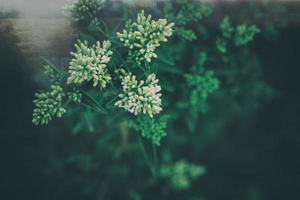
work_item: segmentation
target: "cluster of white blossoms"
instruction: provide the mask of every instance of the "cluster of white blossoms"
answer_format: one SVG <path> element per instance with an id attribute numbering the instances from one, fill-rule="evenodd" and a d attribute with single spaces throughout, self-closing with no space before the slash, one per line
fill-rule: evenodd
<path id="1" fill-rule="evenodd" d="M 158 56 L 154 52 L 157 47 L 159 47 L 161 42 L 166 42 L 168 37 L 172 35 L 173 28 L 174 23 L 168 23 L 166 19 L 151 20 L 151 14 L 145 17 L 143 9 L 138 15 L 136 22 L 129 21 L 126 25 L 126 29 L 121 33 L 118 32 L 117 35 L 120 40 L 124 45 L 130 49 L 129 53 L 129 57 L 133 59 L 139 63 L 142 61 L 152 62 L 151 61 L 152 58 L 156 58 Z"/>
<path id="2" fill-rule="evenodd" d="M 110 49 L 111 45 L 110 41 L 103 41 L 102 45 L 98 42 L 90 47 L 86 41 L 83 42 L 79 41 L 75 44 L 76 52 L 70 52 L 73 57 L 69 64 L 69 71 L 68 69 L 69 76 L 67 82 L 69 84 L 81 84 L 86 81 L 92 81 L 94 87 L 98 86 L 102 89 L 106 87 L 107 83 L 111 81 L 111 77 L 107 70 L 107 65 L 111 58 L 112 52 Z"/>
<path id="3" fill-rule="evenodd" d="M 33 111 L 33 118 L 32 120 L 33 124 L 38 125 L 46 125 L 54 117 L 61 117 L 66 111 L 66 110 L 63 106 L 63 98 L 65 95 L 61 86 L 57 85 L 52 85 L 51 87 L 51 91 L 47 92 L 45 92 L 35 93 L 35 100 L 32 102 L 36 105 Z"/>
<path id="4" fill-rule="evenodd" d="M 103 8 L 104 4 L 107 1 L 103 0 L 75 0 L 70 4 L 63 7 L 63 13 L 67 16 L 71 16 L 74 20 L 78 21 L 79 20 L 83 20 L 91 18 L 99 11 Z"/>
<path id="5" fill-rule="evenodd" d="M 162 111 L 161 104 L 161 88 L 158 84 L 158 79 L 156 79 L 156 75 L 152 73 L 147 77 L 146 81 L 141 80 L 141 81 L 136 80 L 136 76 L 130 73 L 125 72 L 125 70 L 120 70 L 121 74 L 120 79 L 121 77 L 121 82 L 123 93 L 118 95 L 119 99 L 115 104 L 115 106 L 122 108 L 135 115 L 142 113 L 143 114 L 147 114 L 151 117 L 156 114 Z"/>

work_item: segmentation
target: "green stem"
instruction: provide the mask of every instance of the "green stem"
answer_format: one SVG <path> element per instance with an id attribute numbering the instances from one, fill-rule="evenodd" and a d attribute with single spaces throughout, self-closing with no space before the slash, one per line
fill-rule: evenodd
<path id="1" fill-rule="evenodd" d="M 152 142 L 152 146 L 153 158 L 155 173 L 156 176 L 157 173 L 158 162 L 157 159 L 157 148 L 154 142 Z"/>
<path id="2" fill-rule="evenodd" d="M 147 62 L 145 65 L 147 74 L 146 73 L 147 77 L 150 73 L 150 66 Z"/>
<path id="3" fill-rule="evenodd" d="M 142 139 L 141 135 L 139 134 L 138 133 L 139 137 L 139 140 L 143 154 L 145 160 L 149 168 L 153 175 L 154 177 L 156 174 L 156 173 L 155 169 L 151 163 L 150 161 L 147 153 L 143 142 Z"/>
<path id="4" fill-rule="evenodd" d="M 114 93 L 118 94 L 118 90 L 114 85 L 112 81 L 111 83 L 111 87 Z"/>
<path id="5" fill-rule="evenodd" d="M 124 21 L 125 21 L 124 17 L 120 18 L 119 19 L 119 23 L 114 27 L 113 32 L 114 34 L 116 32 L 123 22 Z"/>
<path id="6" fill-rule="evenodd" d="M 106 108 L 109 108 L 110 105 L 115 102 L 115 101 L 118 97 L 119 96 L 115 96 L 114 98 L 109 101 L 106 105 Z"/>
<path id="7" fill-rule="evenodd" d="M 85 91 L 81 90 L 82 94 L 86 97 L 96 105 L 99 111 L 100 111 L 104 114 L 107 114 L 107 112 L 96 100 L 87 93 Z"/>
<path id="8" fill-rule="evenodd" d="M 96 112 L 103 114 L 103 112 L 99 110 L 97 109 L 99 108 L 94 108 L 93 106 L 86 104 L 82 102 L 80 102 L 80 104 L 87 108 L 88 108 Z"/>
<path id="9" fill-rule="evenodd" d="M 120 133 L 117 132 L 113 132 L 115 133 L 108 134 L 100 138 L 98 144 L 97 142 L 97 146 L 98 148 L 103 146 L 104 145 L 116 135 Z"/>
<path id="10" fill-rule="evenodd" d="M 120 46 L 124 45 L 122 43 L 115 40 L 111 40 L 111 42 L 116 44 Z M 116 38 L 117 40 L 117 37 L 112 36 L 111 38 L 114 39 Z"/>
<path id="11" fill-rule="evenodd" d="M 99 31 L 107 38 L 109 39 L 111 37 L 108 35 L 99 27 Z"/>
<path id="12" fill-rule="evenodd" d="M 41 56 L 41 59 L 45 61 L 52 69 L 61 75 L 62 75 L 62 72 L 53 64 L 48 60 L 45 58 Z"/>
<path id="13" fill-rule="evenodd" d="M 70 105 L 68 104 L 72 101 L 69 99 L 64 103 L 64 107 L 68 105 Z"/>
<path id="14" fill-rule="evenodd" d="M 110 37 L 110 33 L 108 28 L 107 28 L 106 24 L 103 20 L 99 19 L 98 19 L 102 24 L 105 30 L 106 34 L 108 37 L 109 39 Z"/>
<path id="15" fill-rule="evenodd" d="M 115 48 L 112 48 L 112 49 L 115 55 L 116 53 L 117 55 L 118 56 L 121 61 L 122 59 L 122 62 L 126 62 L 123 58 L 119 51 Z M 118 44 L 118 42 L 114 41 L 111 42 L 116 43 Z M 120 42 L 119 45 L 120 44 L 121 44 Z"/>

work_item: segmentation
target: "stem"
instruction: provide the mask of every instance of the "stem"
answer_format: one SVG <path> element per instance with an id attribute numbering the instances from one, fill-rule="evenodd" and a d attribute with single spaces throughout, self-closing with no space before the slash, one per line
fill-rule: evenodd
<path id="1" fill-rule="evenodd" d="M 102 24 L 105 30 L 107 37 L 110 38 L 110 35 L 109 30 L 104 22 L 100 19 L 98 19 Z"/>
<path id="2" fill-rule="evenodd" d="M 110 108 L 109 107 L 113 102 L 114 104 L 114 101 L 119 97 L 117 96 L 116 96 L 106 104 L 106 108 Z"/>
<path id="3" fill-rule="evenodd" d="M 138 66 L 144 74 L 145 75 L 147 76 L 148 75 L 147 72 L 142 66 L 138 65 Z"/>
<path id="4" fill-rule="evenodd" d="M 118 90 L 114 85 L 112 81 L 111 83 L 111 87 L 114 93 L 118 94 Z"/>
<path id="5" fill-rule="evenodd" d="M 147 72 L 147 77 L 150 73 L 150 65 L 147 63 L 145 64 Z"/>
<path id="6" fill-rule="evenodd" d="M 109 39 L 111 37 L 108 35 L 99 27 L 99 31 L 107 38 Z"/>
<path id="7" fill-rule="evenodd" d="M 105 142 L 107 142 L 111 139 L 116 135 L 120 133 L 117 132 L 112 132 L 114 133 L 108 134 L 100 138 L 98 143 L 97 146 L 97 147 L 101 147 L 107 143 Z"/>
<path id="8" fill-rule="evenodd" d="M 142 150 L 144 158 L 154 177 L 156 174 L 156 172 L 153 166 L 150 161 L 147 153 L 143 142 L 142 139 L 141 135 L 139 134 L 138 133 L 139 137 L 139 140 Z"/>
<path id="9" fill-rule="evenodd" d="M 156 176 L 158 164 L 157 157 L 157 148 L 154 142 L 152 142 L 152 146 L 153 158 L 155 173 Z"/>
<path id="10" fill-rule="evenodd" d="M 111 40 L 111 42 L 121 46 L 122 45 L 124 45 L 122 43 L 117 41 Z M 116 38 L 118 38 L 113 36 L 110 38 L 114 38 L 112 39 Z"/>
<path id="11" fill-rule="evenodd" d="M 53 64 L 48 60 L 42 56 L 41 55 L 41 59 L 45 61 L 52 69 L 61 75 L 62 75 L 62 72 Z"/>
<path id="12" fill-rule="evenodd" d="M 119 51 L 115 48 L 112 48 L 113 52 L 118 55 L 119 59 L 120 57 L 120 60 L 123 60 L 121 61 L 125 63 L 126 62 L 123 58 Z M 121 43 L 114 41 L 112 41 L 112 43 L 121 44 Z"/>
<path id="13" fill-rule="evenodd" d="M 69 99 L 64 103 L 64 107 L 68 105 L 70 105 L 68 104 L 72 101 Z"/>
<path id="14" fill-rule="evenodd" d="M 113 32 L 114 34 L 116 32 L 123 22 L 124 21 L 125 21 L 124 17 L 120 18 L 119 19 L 119 23 L 114 27 Z"/>
<path id="15" fill-rule="evenodd" d="M 81 90 L 82 94 L 95 104 L 100 112 L 104 113 L 102 114 L 107 114 L 107 112 L 96 100 L 87 93 L 85 91 Z"/>
<path id="16" fill-rule="evenodd" d="M 99 110 L 97 109 L 99 108 L 94 108 L 93 106 L 86 104 L 82 102 L 79 103 L 87 108 L 91 109 L 96 112 L 103 114 L 103 112 Z"/>
<path id="17" fill-rule="evenodd" d="M 89 132 L 94 132 L 94 130 L 95 130 L 93 125 L 88 118 L 86 113 L 83 115 L 88 127 Z"/>

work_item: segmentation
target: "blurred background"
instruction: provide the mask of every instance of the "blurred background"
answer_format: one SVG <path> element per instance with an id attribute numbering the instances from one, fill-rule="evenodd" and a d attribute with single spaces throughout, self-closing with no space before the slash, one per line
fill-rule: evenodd
<path id="1" fill-rule="evenodd" d="M 48 168 L 50 159 L 57 155 L 63 154 L 68 151 L 64 144 L 70 143 L 69 129 L 59 120 L 46 127 L 36 127 L 31 123 L 33 105 L 32 101 L 34 94 L 41 86 L 37 83 L 39 78 L 36 74 L 40 71 L 41 57 L 50 59 L 68 57 L 69 53 L 73 47 L 72 35 L 74 27 L 71 20 L 62 15 L 61 8 L 66 2 L 62 0 L 16 0 L 0 0 L 0 86 L 1 90 L 0 105 L 0 150 L 1 154 L 0 171 L 0 199 L 7 200 L 21 199 L 25 200 L 80 199 L 81 181 L 72 167 L 66 170 L 73 173 L 63 175 L 49 172 Z M 283 2 L 288 11 L 279 18 L 269 16 L 275 25 L 280 23 L 282 19 L 287 19 L 285 25 L 278 29 L 278 34 L 272 38 L 267 38 L 261 35 L 257 36 L 251 46 L 258 56 L 262 66 L 263 79 L 279 94 L 261 106 L 257 112 L 249 117 L 228 123 L 223 133 L 217 136 L 206 145 L 198 160 L 206 166 L 208 173 L 201 177 L 192 190 L 192 194 L 199 194 L 208 200 L 260 200 L 299 199 L 300 177 L 300 162 L 299 158 L 300 148 L 300 81 L 299 77 L 300 69 L 300 2 L 296 1 Z M 235 1 L 216 2 L 216 15 L 223 15 L 223 12 L 239 12 L 239 3 Z M 125 184 L 130 184 L 120 178 L 120 185 L 116 185 L 115 193 Z M 150 196 L 156 190 L 145 192 L 145 199 L 157 199 Z M 182 154 L 190 154 L 187 149 L 182 149 Z M 173 199 L 186 199 L 176 195 Z M 122 199 L 120 196 L 106 199 Z M 59 63 L 65 63 L 62 58 Z"/>

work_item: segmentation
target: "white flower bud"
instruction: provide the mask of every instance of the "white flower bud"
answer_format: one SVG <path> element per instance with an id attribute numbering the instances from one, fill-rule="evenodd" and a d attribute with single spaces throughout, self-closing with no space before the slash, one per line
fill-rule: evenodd
<path id="1" fill-rule="evenodd" d="M 67 80 L 67 84 L 81 84 L 86 81 L 93 81 L 93 87 L 99 86 L 102 90 L 102 88 L 106 87 L 107 83 L 110 82 L 111 78 L 107 71 L 107 64 L 111 58 L 112 51 L 109 49 L 111 45 L 110 41 L 103 41 L 102 48 L 100 42 L 97 42 L 96 45 L 89 47 L 86 41 L 83 42 L 79 41 L 75 44 L 76 52 L 72 52 L 71 54 L 73 57 L 69 64 L 69 71 L 68 69 L 69 76 Z"/>
<path id="2" fill-rule="evenodd" d="M 158 84 L 157 86 L 158 81 L 156 78 L 155 74 L 150 74 L 145 81 L 142 80 L 138 82 L 135 77 L 135 76 L 130 73 L 126 74 L 121 75 L 121 84 L 123 88 L 123 93 L 119 96 L 119 100 L 114 105 L 118 107 L 123 108 L 129 112 L 136 115 L 140 113 L 147 114 L 151 117 L 156 114 L 162 111 L 161 104 L 161 92 L 160 94 L 161 88 Z"/>

